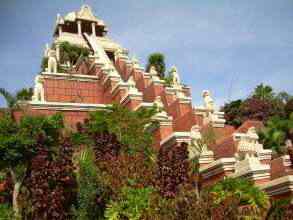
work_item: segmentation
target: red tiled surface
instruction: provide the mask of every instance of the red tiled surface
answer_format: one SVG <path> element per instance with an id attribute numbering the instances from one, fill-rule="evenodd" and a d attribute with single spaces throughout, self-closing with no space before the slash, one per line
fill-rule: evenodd
<path id="1" fill-rule="evenodd" d="M 284 159 L 282 157 L 278 157 L 280 158 L 273 159 L 270 164 L 271 166 L 271 179 L 275 179 L 280 177 L 285 176 L 289 174 L 293 174 L 293 169 L 291 167 L 287 166 L 284 165 Z"/>
<path id="2" fill-rule="evenodd" d="M 259 129 L 263 128 L 264 126 L 262 122 L 260 121 L 250 120 L 245 121 L 236 131 L 236 132 L 242 133 L 246 133 L 247 132 L 249 128 L 254 127 L 258 130 Z"/>
<path id="3" fill-rule="evenodd" d="M 45 100 L 51 102 L 64 102 L 87 103 L 92 103 L 96 104 L 100 103 L 104 103 L 103 94 L 103 87 L 96 82 L 83 82 L 75 80 L 53 79 L 45 79 L 44 85 L 45 95 Z"/>

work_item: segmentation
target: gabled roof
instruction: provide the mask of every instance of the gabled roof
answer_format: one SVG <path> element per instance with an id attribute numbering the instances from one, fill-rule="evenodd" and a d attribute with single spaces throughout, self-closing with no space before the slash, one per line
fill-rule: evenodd
<path id="1" fill-rule="evenodd" d="M 219 139 L 215 145 L 210 148 L 212 148 L 211 150 L 213 151 L 216 158 L 231 157 L 233 157 L 237 150 L 237 141 L 233 138 L 233 134 L 236 133 L 245 133 L 247 132 L 249 128 L 253 127 L 257 129 L 257 130 L 263 127 L 263 123 L 261 121 L 247 120 L 236 130 L 231 127 L 232 126 L 225 125 L 225 127 L 220 131 L 222 134 L 222 138 L 218 136 L 218 140 Z"/>
<path id="2" fill-rule="evenodd" d="M 75 12 L 71 12 L 65 15 L 64 18 L 58 17 L 57 18 L 57 24 L 61 24 L 65 22 L 63 21 L 68 21 L 73 22 L 77 20 L 77 19 L 91 21 L 95 22 L 102 26 L 105 26 L 104 21 L 97 18 L 92 11 L 89 5 L 83 5 L 79 11 Z"/>
<path id="3" fill-rule="evenodd" d="M 236 132 L 241 133 L 245 133 L 247 132 L 249 128 L 253 127 L 257 130 L 258 130 L 264 127 L 263 123 L 260 121 L 252 120 L 248 120 L 244 122 L 236 131 Z"/>

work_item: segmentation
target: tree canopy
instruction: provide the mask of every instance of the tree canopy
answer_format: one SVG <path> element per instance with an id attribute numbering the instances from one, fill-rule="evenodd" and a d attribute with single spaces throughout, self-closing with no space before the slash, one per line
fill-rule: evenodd
<path id="1" fill-rule="evenodd" d="M 152 53 L 148 58 L 148 62 L 146 66 L 146 71 L 149 72 L 151 66 L 154 66 L 159 75 L 160 78 L 163 79 L 165 75 L 166 67 L 165 60 L 165 56 L 161 53 Z"/>

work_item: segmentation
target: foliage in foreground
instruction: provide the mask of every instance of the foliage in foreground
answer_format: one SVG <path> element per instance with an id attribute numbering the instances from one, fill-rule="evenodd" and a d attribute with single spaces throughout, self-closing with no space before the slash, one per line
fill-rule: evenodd
<path id="1" fill-rule="evenodd" d="M 97 211 L 96 200 L 98 192 L 98 173 L 97 168 L 95 164 L 95 156 L 93 151 L 89 148 L 84 148 L 79 154 L 77 159 L 79 169 L 77 173 L 78 193 L 78 201 L 75 213 L 77 220 L 95 219 L 96 215 L 98 215 Z"/>
<path id="2" fill-rule="evenodd" d="M 120 106 L 115 105 L 106 112 L 96 112 L 84 123 L 78 125 L 78 132 L 74 133 L 71 140 L 64 137 L 62 117 L 56 115 L 47 118 L 41 117 L 25 117 L 20 123 L 16 123 L 10 117 L 0 119 L 0 133 L 5 141 L 14 132 L 22 135 L 10 138 L 22 137 L 25 141 L 15 142 L 19 148 L 8 149 L 2 146 L 2 149 L 19 151 L 29 146 L 33 150 L 30 156 L 24 161 L 31 165 L 26 167 L 27 174 L 25 184 L 22 184 L 22 189 L 19 201 L 24 211 L 22 215 L 30 219 L 118 219 L 166 219 L 170 220 L 209 219 L 236 219 L 240 216 L 251 219 L 261 219 L 265 214 L 268 208 L 268 199 L 264 192 L 253 186 L 249 181 L 241 179 L 226 179 L 209 189 L 202 190 L 198 192 L 195 187 L 195 181 L 199 179 L 194 177 L 197 160 L 193 161 L 188 160 L 188 153 L 187 144 L 178 145 L 173 148 L 161 148 L 159 152 L 151 152 L 152 141 L 149 126 L 154 126 L 152 117 L 157 111 L 153 109 L 133 112 Z M 74 167 L 73 162 L 73 148 L 72 139 L 79 145 L 76 149 L 77 160 Z M 11 163 L 6 158 L 6 164 Z M 33 140 L 28 141 L 32 136 Z M 203 145 L 208 145 L 207 141 Z"/>

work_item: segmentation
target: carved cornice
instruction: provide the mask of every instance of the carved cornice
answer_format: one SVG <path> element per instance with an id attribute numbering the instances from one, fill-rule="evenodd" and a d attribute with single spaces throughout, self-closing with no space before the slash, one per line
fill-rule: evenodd
<path id="1" fill-rule="evenodd" d="M 87 75 L 77 74 L 59 73 L 52 73 L 42 72 L 40 75 L 45 79 L 56 79 L 61 80 L 65 79 L 68 80 L 85 81 L 90 81 L 95 82 L 99 80 L 99 77 L 94 75 Z"/>
<path id="2" fill-rule="evenodd" d="M 172 134 L 160 142 L 160 145 L 161 147 L 166 146 L 171 146 L 175 144 L 176 143 L 182 143 L 184 142 L 189 144 L 191 140 L 190 133 L 191 132 L 173 132 Z"/>
<path id="3" fill-rule="evenodd" d="M 290 192 L 293 193 L 293 175 L 288 175 L 269 181 L 271 182 L 264 183 L 263 185 L 259 186 L 261 189 L 267 192 L 269 196 L 274 196 L 279 195 Z"/>
<path id="4" fill-rule="evenodd" d="M 234 157 L 232 158 L 221 158 L 201 168 L 200 167 L 200 172 L 205 180 L 213 176 L 226 172 L 234 172 L 235 168 L 236 159 Z"/>

